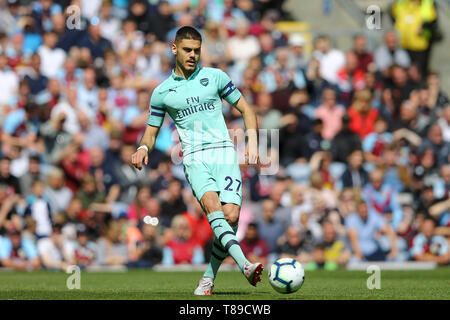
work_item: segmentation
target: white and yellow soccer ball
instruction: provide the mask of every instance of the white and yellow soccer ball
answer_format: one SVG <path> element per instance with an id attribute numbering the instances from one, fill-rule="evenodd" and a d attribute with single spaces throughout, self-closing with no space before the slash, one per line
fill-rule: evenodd
<path id="1" fill-rule="evenodd" d="M 268 273 L 269 281 L 274 290 L 280 293 L 288 294 L 289 293 L 294 293 L 300 289 L 304 281 L 305 277 L 305 273 L 301 263 L 294 259 L 290 258 L 282 258 L 274 262 L 270 268 Z"/>

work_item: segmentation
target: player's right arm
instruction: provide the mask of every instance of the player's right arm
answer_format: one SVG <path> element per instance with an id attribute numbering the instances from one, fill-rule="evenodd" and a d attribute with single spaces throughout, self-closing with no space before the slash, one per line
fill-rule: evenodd
<path id="1" fill-rule="evenodd" d="M 137 151 L 133 154 L 131 158 L 131 162 L 133 166 L 140 170 L 142 169 L 142 162 L 146 165 L 148 164 L 148 155 L 153 149 L 155 145 L 156 139 L 164 119 L 165 113 L 162 96 L 156 88 L 153 92 L 150 103 L 150 111 L 149 117 L 145 131 L 140 141 L 139 147 Z"/>
<path id="2" fill-rule="evenodd" d="M 146 165 L 148 164 L 148 154 L 153 150 L 160 127 L 156 127 L 151 125 L 147 125 L 144 134 L 141 139 L 140 146 L 145 146 L 148 148 L 148 152 L 143 148 L 138 150 L 133 154 L 131 158 L 131 162 L 133 166 L 140 170 L 142 169 L 142 162 Z"/>

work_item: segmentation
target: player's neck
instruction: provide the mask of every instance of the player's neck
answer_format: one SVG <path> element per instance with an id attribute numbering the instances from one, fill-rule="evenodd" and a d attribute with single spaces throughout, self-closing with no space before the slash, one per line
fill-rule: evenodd
<path id="1" fill-rule="evenodd" d="M 196 70 L 190 71 L 186 70 L 181 66 L 177 64 L 175 68 L 174 74 L 177 76 L 184 77 L 182 78 L 188 79 L 195 71 Z"/>

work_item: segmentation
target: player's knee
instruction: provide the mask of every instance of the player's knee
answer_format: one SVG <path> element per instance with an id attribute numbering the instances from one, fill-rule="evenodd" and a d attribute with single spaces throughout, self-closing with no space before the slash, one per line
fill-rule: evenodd
<path id="1" fill-rule="evenodd" d="M 221 209 L 221 204 L 217 194 L 211 192 L 207 192 L 202 196 L 201 201 L 201 203 L 206 213 L 209 213 L 222 210 Z"/>
<path id="2" fill-rule="evenodd" d="M 227 221 L 231 226 L 234 226 L 238 224 L 239 218 L 239 207 L 235 208 L 234 208 L 227 210 L 228 209 L 224 209 L 224 214 Z"/>

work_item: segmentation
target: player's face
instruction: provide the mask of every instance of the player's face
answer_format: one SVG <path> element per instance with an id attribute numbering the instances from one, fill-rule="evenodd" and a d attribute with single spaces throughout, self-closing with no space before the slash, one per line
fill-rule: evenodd
<path id="1" fill-rule="evenodd" d="M 172 52 L 176 57 L 176 61 L 177 65 L 181 66 L 184 70 L 189 71 L 193 71 L 195 70 L 199 60 L 201 51 L 201 41 L 197 40 L 188 39 L 184 39 L 177 43 L 173 45 Z"/>

